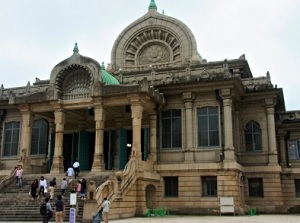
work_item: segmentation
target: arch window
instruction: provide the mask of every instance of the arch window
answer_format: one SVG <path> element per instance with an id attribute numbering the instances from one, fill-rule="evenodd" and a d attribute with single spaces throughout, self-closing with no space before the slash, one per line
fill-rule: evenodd
<path id="1" fill-rule="evenodd" d="M 34 121 L 32 129 L 31 149 L 31 155 L 35 155 L 46 154 L 47 152 L 47 144 L 48 128 L 48 124 L 46 120 L 42 119 L 39 119 Z"/>
<path id="2" fill-rule="evenodd" d="M 4 140 L 3 157 L 17 156 L 18 155 L 19 143 L 19 136 L 20 126 L 20 122 L 8 122 L 6 123 L 5 124 Z"/>
<path id="3" fill-rule="evenodd" d="M 246 124 L 244 133 L 245 135 L 245 141 L 246 151 L 262 151 L 262 138 L 261 131 L 259 123 L 256 122 L 252 120 Z"/>

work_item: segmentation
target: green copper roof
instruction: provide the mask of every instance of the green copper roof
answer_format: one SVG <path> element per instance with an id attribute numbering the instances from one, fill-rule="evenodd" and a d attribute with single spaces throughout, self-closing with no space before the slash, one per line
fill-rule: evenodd
<path id="1" fill-rule="evenodd" d="M 118 80 L 113 76 L 106 71 L 105 68 L 104 62 L 102 62 L 101 70 L 102 74 L 102 83 L 103 81 L 105 85 L 118 85 L 120 84 Z"/>
<path id="2" fill-rule="evenodd" d="M 150 9 L 154 9 L 157 10 L 157 6 L 156 5 L 155 0 L 151 0 L 150 4 L 148 8 L 150 11 Z"/>
<path id="3" fill-rule="evenodd" d="M 73 50 L 74 53 L 78 53 L 79 51 L 77 43 L 76 42 Z"/>

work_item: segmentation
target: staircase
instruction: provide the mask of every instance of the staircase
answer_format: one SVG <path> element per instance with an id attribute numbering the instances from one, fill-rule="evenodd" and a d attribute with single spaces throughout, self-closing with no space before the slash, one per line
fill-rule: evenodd
<path id="1" fill-rule="evenodd" d="M 23 181 L 23 187 L 19 187 L 15 185 L 16 182 L 14 181 L 0 191 L 0 221 L 10 222 L 11 221 L 41 221 L 42 218 L 39 211 L 41 205 L 44 201 L 43 197 L 32 200 L 31 195 L 29 195 L 30 186 L 34 179 L 39 179 L 41 175 L 32 174 L 24 176 Z M 80 173 L 80 178 L 84 178 L 88 181 L 93 180 L 95 181 L 97 186 L 103 183 L 109 176 L 92 175 L 88 173 L 84 174 Z M 69 213 L 71 206 L 69 205 L 70 195 L 70 184 L 63 200 L 65 203 L 66 210 L 64 222 L 65 221 L 69 222 Z M 56 200 L 56 196 L 61 193 L 60 187 L 60 183 L 65 176 L 64 174 L 56 174 L 57 189 L 55 189 L 54 200 L 50 202 L 53 208 Z M 77 199 L 77 211 L 76 221 L 80 223 L 83 216 L 84 201 Z M 51 181 L 54 176 L 47 174 L 42 175 L 47 179 L 47 182 L 49 186 L 50 179 Z M 72 183 L 76 182 L 78 180 L 73 180 Z"/>

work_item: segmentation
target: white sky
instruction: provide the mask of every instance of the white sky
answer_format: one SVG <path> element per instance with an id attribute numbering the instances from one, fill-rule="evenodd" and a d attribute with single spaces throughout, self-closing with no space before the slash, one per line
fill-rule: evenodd
<path id="1" fill-rule="evenodd" d="M 0 83 L 6 88 L 26 85 L 29 80 L 32 85 L 36 77 L 43 79 L 49 79 L 51 70 L 56 64 L 72 55 L 74 43 L 78 42 L 80 54 L 93 58 L 99 62 L 110 63 L 110 54 L 114 41 L 124 28 L 147 12 L 150 0 L 30 0 L 0 0 Z M 270 71 L 272 83 L 279 88 L 283 88 L 287 110 L 300 110 L 298 94 L 299 80 L 295 75 L 299 75 L 300 63 L 300 0 L 162 0 L 156 0 L 158 11 L 181 20 L 189 27 L 195 36 L 198 50 L 202 57 L 210 61 L 218 61 L 226 59 L 237 59 L 240 55 L 245 54 L 254 77 L 265 76 L 267 71 Z"/>

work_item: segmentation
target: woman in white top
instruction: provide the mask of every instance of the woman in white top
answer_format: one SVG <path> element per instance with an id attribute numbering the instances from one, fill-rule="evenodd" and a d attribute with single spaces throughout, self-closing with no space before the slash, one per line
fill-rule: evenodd
<path id="1" fill-rule="evenodd" d="M 39 198 L 42 191 L 43 198 L 44 196 L 45 198 L 44 191 L 47 187 L 47 181 L 46 180 L 42 175 L 39 182 Z"/>
<path id="2" fill-rule="evenodd" d="M 72 166 L 71 166 L 67 169 L 66 174 L 67 175 L 69 179 L 69 184 L 71 182 L 73 177 L 75 174 L 74 170 Z"/>

